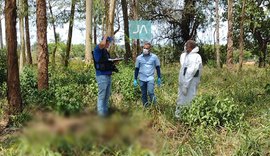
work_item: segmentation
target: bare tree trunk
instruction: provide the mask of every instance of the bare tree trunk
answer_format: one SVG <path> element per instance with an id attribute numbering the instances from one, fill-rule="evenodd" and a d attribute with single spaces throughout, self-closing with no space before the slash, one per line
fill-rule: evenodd
<path id="1" fill-rule="evenodd" d="M 103 19 L 103 23 L 102 21 L 103 25 L 103 28 L 102 31 L 103 29 L 102 36 L 104 36 L 106 32 L 107 34 L 109 33 L 104 31 L 108 31 L 109 27 L 109 10 L 110 0 L 104 0 L 105 11 Z M 105 30 L 104 28 L 105 26 Z"/>
<path id="2" fill-rule="evenodd" d="M 97 45 L 97 28 L 96 19 L 97 17 L 95 15 L 94 20 L 94 24 L 95 22 L 94 27 L 94 45 Z"/>
<path id="3" fill-rule="evenodd" d="M 241 17 L 240 26 L 240 36 L 239 43 L 240 41 L 239 46 L 240 53 L 239 56 L 239 69 L 237 70 L 241 70 L 242 68 L 243 61 L 244 45 L 244 26 L 243 26 L 245 18 L 245 0 L 243 0 L 242 5 Z"/>
<path id="4" fill-rule="evenodd" d="M 0 49 L 3 49 L 4 47 L 3 43 L 3 39 L 2 26 L 2 19 L 0 19 Z"/>
<path id="5" fill-rule="evenodd" d="M 14 114 L 16 114 L 22 111 L 22 100 L 20 90 L 19 70 L 18 66 L 17 47 L 16 16 L 16 0 L 5 0 L 5 17 L 6 33 L 7 53 L 8 53 L 7 62 L 8 67 L 7 72 L 7 95 L 9 107 L 8 113 L 9 115 Z"/>
<path id="6" fill-rule="evenodd" d="M 74 22 L 75 8 L 75 2 L 77 1 L 73 0 L 72 0 L 71 9 L 70 21 L 69 25 L 68 38 L 66 46 L 66 55 L 64 64 L 67 68 L 69 61 L 71 47 L 72 35 Z"/>
<path id="7" fill-rule="evenodd" d="M 49 87 L 48 80 L 48 67 L 49 59 L 48 54 L 47 35 L 47 26 L 46 7 L 46 0 L 37 0 L 37 42 L 37 46 L 39 54 L 38 57 L 38 90 L 41 90 L 46 89 Z"/>
<path id="8" fill-rule="evenodd" d="M 138 1 L 136 0 L 132 0 L 131 5 L 130 13 L 131 13 L 130 17 L 134 20 L 138 20 Z M 139 39 L 135 39 L 137 40 L 132 40 L 132 55 L 133 61 L 135 61 L 137 56 L 139 52 L 140 45 L 139 43 Z"/>
<path id="9" fill-rule="evenodd" d="M 85 45 L 86 43 L 85 54 L 85 61 L 88 65 L 89 64 L 93 61 L 91 61 L 92 55 L 92 51 L 91 53 L 92 49 L 92 7 L 93 1 L 91 0 L 86 0 L 86 41 Z"/>
<path id="10" fill-rule="evenodd" d="M 25 16 L 25 25 L 26 41 L 26 56 L 27 56 L 26 58 L 27 64 L 32 64 L 32 60 L 31 49 L 30 34 L 29 29 L 29 15 L 28 6 L 29 8 L 28 4 L 28 0 L 24 0 L 25 10 L 26 15 Z"/>
<path id="11" fill-rule="evenodd" d="M 105 17 L 108 17 L 106 21 L 107 27 L 106 31 L 106 35 L 113 37 L 114 35 L 114 22 L 115 10 L 116 0 L 110 0 L 109 5 L 108 12 L 108 16 Z M 109 49 L 110 52 L 113 53 L 115 48 L 115 44 L 113 41 Z"/>
<path id="12" fill-rule="evenodd" d="M 229 69 L 233 68 L 233 16 L 232 18 L 233 14 L 233 0 L 228 0 L 228 26 L 227 43 L 227 59 L 226 64 Z"/>
<path id="13" fill-rule="evenodd" d="M 49 8 L 52 20 L 51 21 L 52 26 L 53 28 L 54 36 L 55 44 L 52 54 L 52 64 L 54 68 L 55 65 L 55 56 L 58 45 L 58 42 L 59 38 L 56 32 L 55 19 L 55 18 L 52 11 L 51 1 L 50 0 L 48 1 L 49 5 Z"/>
<path id="14" fill-rule="evenodd" d="M 219 37 L 219 24 L 220 26 L 219 21 L 220 20 L 219 13 L 219 0 L 215 0 L 216 2 L 216 8 L 215 6 L 216 12 L 216 58 L 217 68 L 221 68 L 220 55 L 220 44 L 219 40 L 220 42 Z"/>
<path id="15" fill-rule="evenodd" d="M 19 22 L 20 30 L 20 45 L 21 43 L 20 47 L 21 45 L 20 52 L 20 62 L 19 71 L 22 72 L 23 70 L 24 65 L 26 61 L 25 52 L 25 36 L 24 32 L 25 34 L 24 29 L 25 31 L 24 24 L 24 2 L 25 1 L 21 0 L 19 2 L 20 10 L 19 8 L 20 12 Z"/>
<path id="16" fill-rule="evenodd" d="M 123 14 L 124 24 L 124 29 L 125 45 L 126 52 L 125 55 L 125 60 L 127 63 L 130 58 L 131 60 L 132 55 L 130 47 L 129 36 L 129 29 L 128 14 L 127 1 L 125 0 L 121 0 Z"/>
<path id="17" fill-rule="evenodd" d="M 107 35 L 112 36 L 114 36 L 114 18 L 115 10 L 116 0 L 110 0 L 109 14 L 108 23 Z"/>

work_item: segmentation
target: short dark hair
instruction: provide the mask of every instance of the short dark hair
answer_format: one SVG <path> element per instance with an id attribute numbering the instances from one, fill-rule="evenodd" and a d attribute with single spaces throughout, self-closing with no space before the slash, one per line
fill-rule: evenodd
<path id="1" fill-rule="evenodd" d="M 186 42 L 186 46 L 188 46 L 193 49 L 197 46 L 196 42 L 193 40 L 189 40 Z"/>
<path id="2" fill-rule="evenodd" d="M 150 45 L 148 46 L 152 47 L 151 43 L 149 42 L 145 42 L 144 45 Z"/>

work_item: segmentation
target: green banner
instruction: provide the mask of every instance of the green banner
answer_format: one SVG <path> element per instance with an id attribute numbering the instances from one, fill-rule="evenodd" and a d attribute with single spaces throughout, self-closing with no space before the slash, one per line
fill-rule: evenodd
<path id="1" fill-rule="evenodd" d="M 151 28 L 151 21 L 141 20 L 139 21 L 129 21 L 129 31 L 130 39 L 137 39 L 146 40 L 150 41 L 152 37 Z"/>

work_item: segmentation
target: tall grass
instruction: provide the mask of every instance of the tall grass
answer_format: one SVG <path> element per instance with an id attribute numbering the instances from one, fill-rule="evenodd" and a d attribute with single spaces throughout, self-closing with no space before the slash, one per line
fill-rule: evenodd
<path id="1" fill-rule="evenodd" d="M 60 68 L 51 73 L 51 88 L 59 88 L 64 87 L 77 90 L 70 93 L 66 90 L 52 90 L 51 94 L 44 96 L 52 96 L 50 103 L 51 108 L 49 113 L 42 112 L 37 115 L 33 113 L 32 121 L 24 129 L 21 133 L 10 137 L 0 137 L 0 155 L 128 155 L 132 156 L 147 155 L 216 155 L 268 155 L 270 150 L 270 128 L 269 124 L 270 112 L 270 98 L 265 87 L 270 82 L 270 69 L 244 68 L 241 72 L 229 71 L 225 69 L 218 70 L 213 68 L 204 67 L 201 83 L 198 92 L 198 97 L 201 97 L 201 102 L 206 102 L 208 107 L 198 107 L 201 103 L 194 102 L 187 110 L 186 116 L 188 120 L 179 120 L 174 117 L 178 87 L 178 76 L 179 68 L 178 63 L 162 67 L 162 86 L 154 88 L 157 98 L 157 104 L 147 108 L 142 107 L 140 89 L 133 87 L 133 65 L 119 64 L 120 72 L 113 75 L 112 95 L 110 100 L 113 113 L 109 118 L 101 119 L 96 116 L 96 97 L 97 89 L 92 66 L 85 66 L 80 63 L 73 62 L 68 70 L 64 68 Z M 221 109 L 226 113 L 232 104 L 235 111 L 230 111 L 230 117 L 244 116 L 241 120 L 226 120 L 227 124 L 211 124 L 210 119 L 204 120 L 202 116 L 196 116 L 196 123 L 190 121 L 192 113 L 199 114 L 203 112 L 210 112 L 210 118 Z M 79 98 L 80 114 L 71 114 L 68 118 L 52 113 L 63 111 L 52 105 L 60 101 L 62 105 L 73 105 L 68 98 Z M 37 102 L 40 97 L 34 94 L 23 94 L 28 99 L 38 98 L 35 100 L 28 100 L 28 102 Z M 226 107 L 213 106 L 218 103 L 205 97 L 211 96 L 220 103 L 225 103 Z M 59 97 L 55 99 L 55 92 L 68 96 L 63 100 Z M 225 121 L 224 117 L 218 116 L 217 121 Z M 229 126 L 239 124 L 237 127 Z M 32 103 L 31 107 L 26 109 L 34 108 Z M 226 99 L 233 99 L 228 102 Z"/>

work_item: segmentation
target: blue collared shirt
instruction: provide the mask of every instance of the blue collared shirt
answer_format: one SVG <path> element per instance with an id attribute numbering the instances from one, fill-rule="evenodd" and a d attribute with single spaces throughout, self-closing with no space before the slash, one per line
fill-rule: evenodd
<path id="1" fill-rule="evenodd" d="M 152 53 L 148 54 L 150 55 L 145 55 L 143 54 L 139 55 L 136 59 L 135 68 L 139 68 L 139 80 L 144 81 L 153 81 L 154 79 L 155 70 L 157 66 L 160 66 L 160 61 L 156 55 Z"/>

